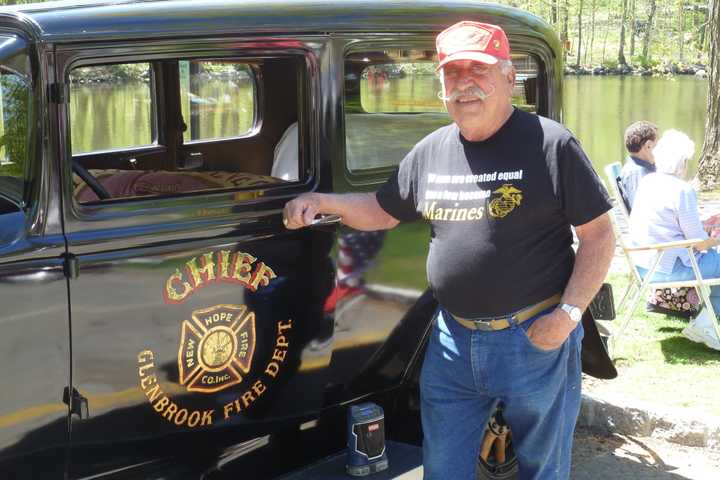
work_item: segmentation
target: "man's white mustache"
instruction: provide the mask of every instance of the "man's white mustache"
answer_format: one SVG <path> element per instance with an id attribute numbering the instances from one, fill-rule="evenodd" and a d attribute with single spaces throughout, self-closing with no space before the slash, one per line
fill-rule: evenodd
<path id="1" fill-rule="evenodd" d="M 447 96 L 443 96 L 442 91 L 438 93 L 438 98 L 445 102 L 455 101 L 460 98 L 473 97 L 477 98 L 484 101 L 495 91 L 486 92 L 479 87 L 473 86 L 463 90 L 455 90 Z"/>

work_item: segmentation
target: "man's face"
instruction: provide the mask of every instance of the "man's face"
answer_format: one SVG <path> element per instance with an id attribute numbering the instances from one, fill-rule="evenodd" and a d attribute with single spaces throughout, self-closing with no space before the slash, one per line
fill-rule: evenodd
<path id="1" fill-rule="evenodd" d="M 511 68 L 507 74 L 503 74 L 499 65 L 489 65 L 469 60 L 457 60 L 449 63 L 442 67 L 443 77 L 443 93 L 445 97 L 453 97 L 445 101 L 446 107 L 453 120 L 462 128 L 482 127 L 487 124 L 492 124 L 505 115 L 507 107 L 511 98 L 515 77 L 515 71 Z M 482 100 L 482 94 L 478 95 L 480 91 L 487 97 Z"/>

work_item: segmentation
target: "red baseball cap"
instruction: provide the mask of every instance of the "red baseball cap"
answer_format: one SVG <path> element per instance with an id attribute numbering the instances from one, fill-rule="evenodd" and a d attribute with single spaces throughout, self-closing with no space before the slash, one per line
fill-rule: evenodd
<path id="1" fill-rule="evenodd" d="M 462 21 L 449 27 L 440 33 L 436 39 L 436 45 L 439 62 L 438 69 L 450 62 L 458 60 L 470 60 L 492 65 L 496 64 L 499 60 L 510 60 L 510 52 L 509 43 L 504 31 L 499 26 L 471 21 Z"/>

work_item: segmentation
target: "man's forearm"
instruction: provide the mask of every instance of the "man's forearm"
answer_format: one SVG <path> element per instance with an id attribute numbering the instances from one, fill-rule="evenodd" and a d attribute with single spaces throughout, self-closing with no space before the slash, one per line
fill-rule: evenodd
<path id="1" fill-rule="evenodd" d="M 384 230 L 395 227 L 399 222 L 380 207 L 378 202 L 374 193 L 351 193 L 347 194 L 314 194 L 318 196 L 321 214 L 336 214 L 341 216 L 343 224 L 355 229 L 367 231 Z"/>
<path id="2" fill-rule="evenodd" d="M 609 218 L 606 214 L 576 229 L 580 241 L 576 256 L 574 268 L 562 297 L 562 302 L 578 306 L 585 310 L 600 288 L 606 276 L 614 254 L 615 240 Z"/>

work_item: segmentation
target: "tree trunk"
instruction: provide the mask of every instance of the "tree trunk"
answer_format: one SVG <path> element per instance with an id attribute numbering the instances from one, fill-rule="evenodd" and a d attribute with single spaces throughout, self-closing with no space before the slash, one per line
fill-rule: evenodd
<path id="1" fill-rule="evenodd" d="M 622 10 L 621 19 L 620 34 L 618 56 L 618 66 L 621 67 L 626 65 L 626 60 L 624 54 L 625 32 L 625 26 L 627 14 L 627 0 L 622 0 Z"/>
<path id="2" fill-rule="evenodd" d="M 631 0 L 631 9 L 630 32 L 630 55 L 631 61 L 635 54 L 635 48 L 636 26 L 636 0 Z"/>
<path id="3" fill-rule="evenodd" d="M 712 0 L 708 0 L 708 8 L 706 12 L 705 11 L 704 21 L 700 29 L 700 49 L 704 52 L 706 45 L 706 32 L 709 19 L 709 12 L 711 9 L 711 4 Z"/>
<path id="4" fill-rule="evenodd" d="M 645 33 L 643 41 L 643 49 L 642 54 L 644 61 L 649 63 L 650 58 L 649 53 L 650 37 L 653 26 L 654 18 L 656 11 L 656 0 L 650 0 L 650 12 L 648 18 L 647 24 L 645 28 Z"/>
<path id="5" fill-rule="evenodd" d="M 610 27 L 610 21 L 608 21 L 607 23 L 606 21 L 604 36 L 603 40 L 602 57 L 601 64 L 605 64 L 605 56 L 607 43 L 607 39 Z M 609 17 L 610 19 L 610 15 L 609 13 Z"/>
<path id="6" fill-rule="evenodd" d="M 563 20 L 562 39 L 566 46 L 567 46 L 569 38 L 568 33 L 568 24 L 569 10 L 568 6 L 569 0 L 564 0 L 563 11 Z M 564 63 L 567 63 L 567 58 L 568 48 L 564 48 Z"/>
<path id="7" fill-rule="evenodd" d="M 710 39 L 708 100 L 707 105 L 707 117 L 705 131 L 705 137 L 698 168 L 698 174 L 702 190 L 710 190 L 720 185 L 720 48 L 720 0 L 713 0 L 709 9 L 710 22 L 708 32 Z"/>
<path id="8" fill-rule="evenodd" d="M 578 20 L 578 37 L 577 54 L 577 58 L 576 67 L 580 67 L 581 62 L 582 42 L 582 20 L 583 0 L 579 0 L 577 22 Z"/>
<path id="9" fill-rule="evenodd" d="M 677 11 L 678 19 L 678 30 L 679 52 L 679 62 L 684 62 L 684 13 L 683 8 L 684 0 L 678 0 L 678 7 Z"/>
<path id="10" fill-rule="evenodd" d="M 595 30 L 595 20 L 596 0 L 592 0 L 591 21 L 591 35 L 590 37 L 589 48 L 586 48 L 585 61 L 586 65 L 592 65 L 593 61 L 593 50 Z M 587 60 L 588 51 L 590 55 L 590 61 Z"/>

